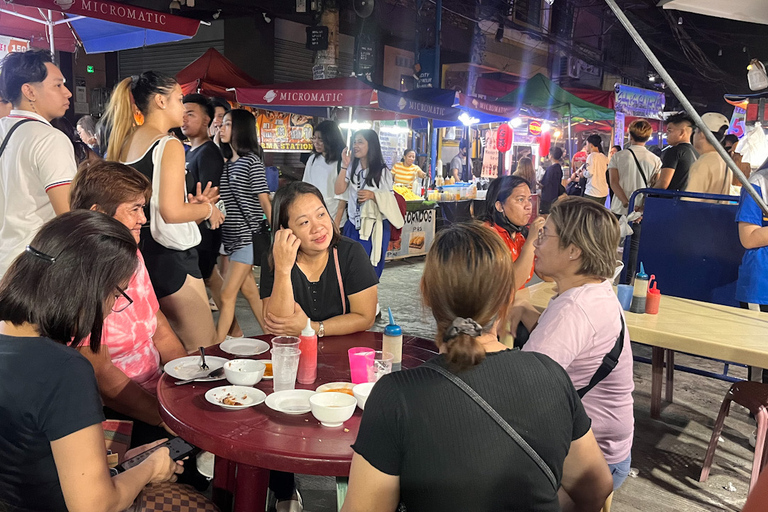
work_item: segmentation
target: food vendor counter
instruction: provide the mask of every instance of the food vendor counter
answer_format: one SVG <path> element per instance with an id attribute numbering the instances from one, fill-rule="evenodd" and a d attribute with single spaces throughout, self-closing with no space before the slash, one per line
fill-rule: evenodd
<path id="1" fill-rule="evenodd" d="M 425 255 L 431 247 L 435 235 L 436 217 L 436 203 L 432 201 L 406 201 L 405 223 L 401 231 L 400 241 L 391 241 L 386 256 L 386 260 L 396 260 L 408 257 Z"/>

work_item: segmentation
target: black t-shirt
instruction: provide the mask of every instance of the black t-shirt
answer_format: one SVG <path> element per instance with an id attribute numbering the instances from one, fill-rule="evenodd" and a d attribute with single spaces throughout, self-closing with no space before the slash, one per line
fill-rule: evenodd
<path id="1" fill-rule="evenodd" d="M 326 266 L 318 281 L 311 283 L 295 263 L 291 275 L 294 299 L 312 321 L 323 321 L 343 314 L 341 299 L 341 293 L 338 282 L 333 250 L 331 250 Z M 340 270 L 344 287 L 346 309 L 348 313 L 350 309 L 348 297 L 378 284 L 378 280 L 369 258 L 361 244 L 346 237 L 341 237 L 337 245 Z M 268 252 L 263 257 L 260 285 L 260 294 L 263 299 L 271 296 L 274 283 L 274 272 L 268 264 Z"/>
<path id="2" fill-rule="evenodd" d="M 541 200 L 545 202 L 553 202 L 560 194 L 560 190 L 562 186 L 563 172 L 561 165 L 557 162 L 547 168 L 541 182 L 542 186 L 541 195 Z"/>
<path id="3" fill-rule="evenodd" d="M 538 466 L 479 405 L 446 378 L 426 367 L 387 374 L 375 386 L 366 404 L 354 450 L 381 472 L 400 476 L 400 498 L 408 510 L 440 512 L 560 511 L 557 492 Z M 458 375 L 482 397 L 520 434 L 551 468 L 559 486 L 562 476 L 562 466 L 572 441 L 581 438 L 590 429 L 590 421 L 566 372 L 548 356 L 515 350 L 490 353 L 480 365 Z M 446 368 L 444 357 L 438 356 L 432 360 Z"/>
<path id="4" fill-rule="evenodd" d="M 198 147 L 187 151 L 185 158 L 186 162 L 186 186 L 189 193 L 196 194 L 197 183 L 201 183 L 202 191 L 210 180 L 212 187 L 219 187 L 224 165 L 224 161 L 221 152 L 214 142 L 209 140 Z M 203 221 L 198 225 L 200 230 L 202 239 L 199 248 L 206 251 L 218 253 L 221 237 L 221 229 L 210 230 Z"/>
<path id="5" fill-rule="evenodd" d="M 0 446 L 0 504 L 7 504 L 14 510 L 67 511 L 50 445 L 54 441 L 104 420 L 101 402 L 93 369 L 90 363 L 74 349 L 45 338 L 23 338 L 0 335 Z"/>
<path id="6" fill-rule="evenodd" d="M 688 175 L 690 167 L 698 158 L 698 154 L 690 143 L 679 143 L 679 144 L 665 148 L 662 154 L 662 168 L 669 168 L 676 169 L 667 190 L 684 190 L 688 180 Z"/>

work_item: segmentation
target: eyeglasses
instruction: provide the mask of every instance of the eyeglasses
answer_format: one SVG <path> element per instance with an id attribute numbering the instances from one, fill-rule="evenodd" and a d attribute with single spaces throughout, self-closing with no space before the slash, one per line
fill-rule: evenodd
<path id="1" fill-rule="evenodd" d="M 543 243 L 545 238 L 550 237 L 558 237 L 558 235 L 551 234 L 545 234 L 543 229 L 540 229 L 537 235 L 537 242 L 539 245 Z"/>
<path id="2" fill-rule="evenodd" d="M 119 287 L 115 287 L 120 294 L 115 294 L 115 301 L 112 307 L 112 311 L 116 313 L 122 312 L 130 306 L 134 301 L 128 296 L 126 292 Z"/>

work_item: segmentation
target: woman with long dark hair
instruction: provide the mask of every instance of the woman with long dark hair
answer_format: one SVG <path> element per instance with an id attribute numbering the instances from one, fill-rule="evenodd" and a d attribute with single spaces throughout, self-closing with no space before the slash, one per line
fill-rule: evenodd
<path id="1" fill-rule="evenodd" d="M 331 120 L 322 121 L 314 130 L 313 141 L 313 152 L 306 164 L 302 181 L 312 184 L 320 190 L 332 219 L 341 228 L 346 208 L 346 201 L 335 194 L 335 182 L 341 170 L 342 160 L 342 153 L 345 147 L 345 143 L 337 123 Z"/>
<path id="2" fill-rule="evenodd" d="M 533 242 L 535 237 L 528 237 L 529 230 L 535 234 L 543 225 L 546 220 L 542 217 L 538 217 L 528 226 L 532 211 L 531 192 L 528 182 L 520 176 L 513 175 L 500 177 L 491 182 L 486 197 L 486 212 L 480 219 L 500 236 L 508 248 L 515 264 L 515 280 L 519 288 L 523 288 L 533 275 L 534 251 Z"/>
<path id="3" fill-rule="evenodd" d="M 342 231 L 343 235 L 361 243 L 370 257 L 379 279 L 383 271 L 386 251 L 390 240 L 390 223 L 394 224 L 396 228 L 402 227 L 403 219 L 397 206 L 393 191 L 393 176 L 384 161 L 378 136 L 374 130 L 366 129 L 355 133 L 353 140 L 353 151 L 345 150 L 342 155 L 342 171 L 337 178 L 335 188 L 337 194 L 347 193 L 347 209 L 348 219 Z"/>
<path id="4" fill-rule="evenodd" d="M 187 191 L 185 183 L 185 153 L 181 142 L 168 134 L 170 129 L 181 126 L 184 112 L 182 89 L 173 78 L 149 70 L 141 75 L 124 79 L 115 87 L 105 115 L 105 128 L 109 136 L 105 159 L 121 162 L 131 166 L 149 178 L 153 191 L 146 215 L 148 222 L 141 231 L 141 248 L 151 280 L 162 310 L 188 351 L 216 343 L 216 334 L 205 288 L 199 268 L 195 247 L 201 241 L 197 223 L 208 220 L 213 228 L 217 228 L 225 217 L 214 204 L 218 198 L 218 191 L 209 187 L 204 191 Z M 143 124 L 137 125 L 137 119 L 143 117 Z"/>
<path id="5" fill-rule="evenodd" d="M 222 242 L 229 261 L 221 292 L 221 303 L 217 333 L 218 342 L 223 342 L 233 322 L 238 291 L 242 291 L 260 325 L 264 326 L 262 304 L 252 270 L 254 264 L 261 265 L 261 254 L 254 251 L 254 237 L 268 237 L 271 206 L 265 168 L 262 161 L 263 151 L 258 141 L 254 116 L 245 109 L 233 109 L 225 114 L 220 131 L 221 142 L 231 145 L 233 156 L 226 162 L 221 180 L 221 196 L 224 201 L 227 217 L 222 226 Z"/>
<path id="6" fill-rule="evenodd" d="M 63 214 L 43 225 L 24 252 L 15 259 L 0 283 L 0 394 L 0 410 L 4 411 L 0 429 L 0 451 L 4 455 L 0 468 L 0 501 L 11 510 L 84 511 L 121 511 L 127 509 L 147 483 L 174 480 L 183 467 L 169 457 L 167 448 L 158 449 L 138 465 L 114 477 L 110 477 L 102 423 L 104 419 L 98 387 L 91 364 L 73 348 L 90 336 L 89 347 L 95 352 L 99 351 L 104 318 L 109 314 L 117 314 L 132 306 L 132 299 L 124 292 L 138 264 L 136 242 L 128 229 L 117 220 L 99 212 L 82 210 Z"/>
<path id="7" fill-rule="evenodd" d="M 536 171 L 534 167 L 532 159 L 529 157 L 522 157 L 519 162 L 516 170 L 513 174 L 514 176 L 518 176 L 526 180 L 529 184 L 531 193 L 534 194 L 537 192 L 537 188 Z"/>
<path id="8" fill-rule="evenodd" d="M 609 192 L 609 188 L 606 177 L 606 173 L 608 168 L 608 159 L 603 148 L 601 137 L 597 134 L 592 134 L 587 139 L 587 155 L 586 167 L 582 174 L 587 180 L 584 197 L 604 205 Z"/>

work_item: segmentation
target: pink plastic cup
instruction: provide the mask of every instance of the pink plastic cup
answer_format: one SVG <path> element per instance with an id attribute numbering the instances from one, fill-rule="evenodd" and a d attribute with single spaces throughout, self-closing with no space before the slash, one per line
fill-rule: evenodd
<path id="1" fill-rule="evenodd" d="M 349 361 L 350 365 L 351 383 L 356 384 L 364 383 L 368 382 L 368 373 L 373 364 L 374 354 L 375 353 L 373 349 L 366 347 L 356 347 L 348 350 Z"/>

